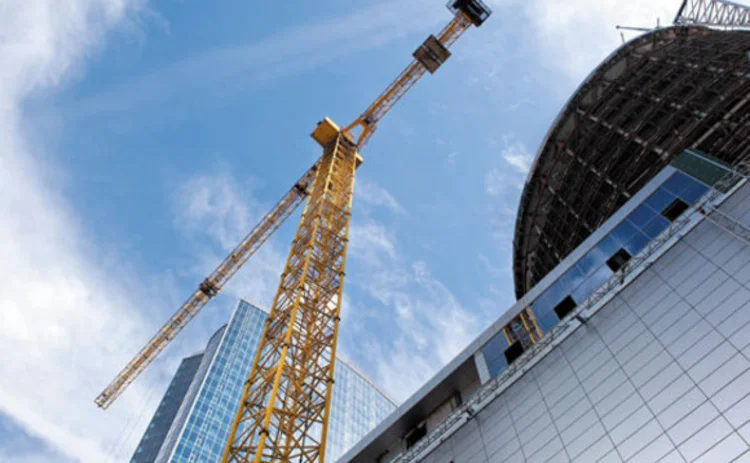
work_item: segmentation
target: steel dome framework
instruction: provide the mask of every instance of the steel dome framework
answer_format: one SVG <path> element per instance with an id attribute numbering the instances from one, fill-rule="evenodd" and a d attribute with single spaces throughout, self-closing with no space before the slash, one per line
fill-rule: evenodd
<path id="1" fill-rule="evenodd" d="M 750 31 L 724 30 L 683 24 L 695 20 L 693 16 L 709 13 L 703 2 L 684 2 L 676 21 L 681 25 L 655 30 L 624 45 L 603 62 L 585 81 L 565 106 L 550 129 L 536 157 L 522 194 L 516 224 L 513 259 L 516 295 L 520 298 L 595 230 L 650 179 L 684 149 L 693 147 L 730 163 L 750 150 Z"/>

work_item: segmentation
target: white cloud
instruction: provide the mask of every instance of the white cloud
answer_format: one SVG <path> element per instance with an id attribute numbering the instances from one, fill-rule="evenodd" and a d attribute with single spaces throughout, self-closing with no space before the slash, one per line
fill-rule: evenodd
<path id="1" fill-rule="evenodd" d="M 533 154 L 529 153 L 524 144 L 519 142 L 514 142 L 506 147 L 502 152 L 502 156 L 505 161 L 516 169 L 519 173 L 526 174 L 528 173 L 534 158 Z"/>
<path id="2" fill-rule="evenodd" d="M 355 184 L 354 199 L 358 207 L 372 208 L 373 207 L 383 207 L 390 212 L 401 214 L 405 213 L 404 209 L 391 193 L 376 183 L 365 179 L 358 179 Z"/>
<path id="3" fill-rule="evenodd" d="M 191 268 L 191 274 L 197 279 L 203 278 L 205 270 L 215 268 L 224 258 L 250 231 L 272 206 L 258 201 L 249 187 L 254 183 L 246 178 L 242 184 L 223 166 L 216 170 L 188 178 L 176 188 L 173 195 L 176 230 L 186 232 L 194 248 L 193 253 L 197 258 L 197 263 Z M 284 263 L 285 252 L 274 246 L 273 238 L 259 249 L 233 278 L 222 293 L 230 295 L 229 305 L 235 304 L 237 298 L 243 298 L 258 304 L 266 310 L 270 308 Z M 287 221 L 295 223 L 300 214 L 293 214 Z"/>
<path id="4" fill-rule="evenodd" d="M 381 257 L 384 253 L 386 257 L 391 259 L 395 258 L 395 245 L 384 226 L 371 220 L 366 223 L 361 223 L 357 221 L 353 221 L 350 226 L 349 237 L 349 246 L 347 251 L 358 258 L 371 264 L 376 264 L 382 261 Z"/>
<path id="5" fill-rule="evenodd" d="M 343 350 L 349 357 L 361 359 L 361 367 L 372 375 L 375 381 L 399 401 L 403 401 L 470 342 L 480 327 L 476 316 L 460 304 L 448 288 L 431 274 L 429 266 L 421 260 L 413 261 L 402 256 L 399 252 L 397 241 L 380 222 L 370 219 L 365 223 L 353 222 L 350 237 L 350 268 L 347 279 L 349 304 L 354 298 L 356 307 L 347 309 L 348 316 L 342 323 Z"/>
<path id="6" fill-rule="evenodd" d="M 547 67 L 562 71 L 566 77 L 578 82 L 622 43 L 620 35 L 614 26 L 621 25 L 644 27 L 656 27 L 658 17 L 663 25 L 671 24 L 682 0 L 635 0 L 624 2 L 620 0 L 570 0 L 566 1 L 532 0 L 525 3 L 524 8 L 531 27 L 536 36 L 535 42 L 539 47 Z M 632 33 L 625 38 L 633 38 Z"/>
<path id="7" fill-rule="evenodd" d="M 53 91 L 81 70 L 85 57 L 101 48 L 106 32 L 130 19 L 142 2 L 122 0 L 68 0 L 64 7 L 54 0 L 23 0 L 4 4 L 0 18 L 1 41 L 0 57 L 0 137 L 0 183 L 3 187 L 0 203 L 0 278 L 7 288 L 0 295 L 0 352 L 6 353 L 0 365 L 0 410 L 21 425 L 27 432 L 48 442 L 52 447 L 72 460 L 101 463 L 117 453 L 130 451 L 145 422 L 140 414 L 163 382 L 164 363 L 156 364 L 146 379 L 139 382 L 106 414 L 95 407 L 92 399 L 156 327 L 141 317 L 142 301 L 164 302 L 165 295 L 157 275 L 153 281 L 127 269 L 127 263 L 110 262 L 99 257 L 111 251 L 94 243 L 80 225 L 61 192 L 55 166 L 40 149 L 45 143 L 25 115 L 24 103 L 31 94 L 37 97 Z M 39 449 L 40 454 L 4 455 L 3 460 L 23 459 L 29 461 L 45 458 L 47 450 Z"/>

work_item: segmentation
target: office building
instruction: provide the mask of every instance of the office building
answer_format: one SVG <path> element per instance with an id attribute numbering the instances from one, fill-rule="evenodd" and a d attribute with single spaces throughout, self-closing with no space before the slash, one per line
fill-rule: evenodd
<path id="1" fill-rule="evenodd" d="M 228 324 L 213 334 L 204 353 L 185 359 L 173 379 L 131 461 L 137 463 L 167 462 L 171 463 L 196 462 L 215 462 L 221 459 L 239 403 L 243 385 L 249 373 L 268 314 L 264 311 L 244 301 L 240 301 Z M 329 461 L 334 461 L 396 408 L 395 404 L 368 379 L 347 362 L 337 359 L 334 377 L 329 434 L 326 456 Z"/>

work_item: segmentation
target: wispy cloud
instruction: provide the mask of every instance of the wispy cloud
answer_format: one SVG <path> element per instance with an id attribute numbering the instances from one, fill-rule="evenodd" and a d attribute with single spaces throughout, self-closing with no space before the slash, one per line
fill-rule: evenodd
<path id="1" fill-rule="evenodd" d="M 185 179 L 174 189 L 173 198 L 176 231 L 183 234 L 190 243 L 197 260 L 190 273 L 197 279 L 202 278 L 207 269 L 213 269 L 246 235 L 263 217 L 271 205 L 258 201 L 252 188 L 253 180 L 244 178 L 241 184 L 226 167 L 219 166 L 216 170 Z M 245 298 L 269 310 L 284 263 L 285 251 L 276 245 L 273 238 L 262 246 L 233 278 L 222 293 L 231 296 L 226 304 L 233 305 L 237 298 Z M 298 216 L 294 215 L 289 218 L 289 222 L 294 222 Z"/>
<path id="2" fill-rule="evenodd" d="M 502 152 L 502 156 L 505 161 L 516 169 L 520 173 L 527 174 L 529 171 L 534 158 L 534 155 L 529 152 L 523 143 L 519 142 L 514 142 L 506 147 Z"/>
<path id="3" fill-rule="evenodd" d="M 56 165 L 42 164 L 39 159 L 51 162 L 35 140 L 41 137 L 25 113 L 27 97 L 51 92 L 80 70 L 84 58 L 101 47 L 105 33 L 133 17 L 141 1 L 69 0 L 64 9 L 55 1 L 29 0 L 5 5 L 0 20 L 3 45 L 0 49 L 0 130 L 0 183 L 3 187 L 0 204 L 0 277 L 12 290 L 0 294 L 0 351 L 7 353 L 0 365 L 0 409 L 26 430 L 72 460 L 101 463 L 124 448 L 130 449 L 145 423 L 138 414 L 149 401 L 148 391 L 163 386 L 163 364 L 157 364 L 146 378 L 132 387 L 108 413 L 101 412 L 92 403 L 94 397 L 155 327 L 141 317 L 140 301 L 162 302 L 166 294 L 156 274 L 153 281 L 100 257 L 113 251 L 99 247 L 82 228 L 74 212 L 61 193 L 59 178 L 54 175 Z M 38 454 L 3 455 L 3 461 L 33 461 L 48 458 L 50 451 L 40 447 Z M 131 428 L 123 432 L 124 423 L 130 423 Z"/>
<path id="4" fill-rule="evenodd" d="M 388 208 L 382 213 L 353 221 L 350 229 L 347 287 L 347 314 L 342 323 L 342 349 L 348 357 L 354 359 L 383 387 L 398 400 L 404 400 L 470 341 L 479 328 L 479 321 L 472 311 L 463 307 L 446 285 L 432 275 L 428 264 L 421 260 L 408 259 L 394 232 L 384 225 L 384 220 L 400 216 L 397 208 Z"/>
<path id="5" fill-rule="evenodd" d="M 391 193 L 376 183 L 365 179 L 359 179 L 356 183 L 354 197 L 358 207 L 364 206 L 365 208 L 382 207 L 391 212 L 399 214 L 403 214 L 406 212 L 399 202 L 395 198 Z"/>
<path id="6" fill-rule="evenodd" d="M 367 264 L 362 272 L 364 278 L 353 278 L 352 283 L 365 291 L 372 302 L 365 302 L 358 316 L 365 317 L 372 322 L 364 325 L 367 331 L 354 333 L 358 343 L 351 349 L 364 349 L 368 361 L 367 370 L 374 373 L 375 380 L 397 399 L 403 401 L 470 342 L 480 329 L 479 321 L 472 310 L 465 308 L 445 285 L 432 275 L 426 263 L 398 258 L 389 258 L 376 265 Z"/>
<path id="7" fill-rule="evenodd" d="M 252 43 L 220 47 L 200 52 L 181 60 L 169 63 L 148 73 L 128 79 L 112 87 L 81 99 L 67 108 L 68 117 L 87 118 L 123 114 L 128 114 L 135 109 L 171 102 L 187 110 L 197 106 L 204 110 L 214 102 L 222 101 L 242 89 L 279 77 L 319 66 L 366 49 L 377 47 L 409 34 L 426 29 L 445 20 L 445 11 L 435 7 L 427 0 L 392 0 L 362 8 L 348 14 L 335 16 L 328 20 L 291 27 Z"/>

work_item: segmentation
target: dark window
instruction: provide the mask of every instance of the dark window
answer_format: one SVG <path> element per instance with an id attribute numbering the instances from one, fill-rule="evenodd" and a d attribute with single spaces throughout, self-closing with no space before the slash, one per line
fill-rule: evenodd
<path id="1" fill-rule="evenodd" d="M 646 199 L 645 203 L 652 207 L 655 210 L 661 210 L 672 202 L 675 198 L 675 196 L 662 188 L 658 188 L 648 199 Z"/>
<path id="2" fill-rule="evenodd" d="M 412 447 L 415 444 L 421 439 L 426 436 L 427 432 L 425 423 L 418 426 L 411 431 L 406 435 L 406 445 L 407 449 Z"/>
<path id="3" fill-rule="evenodd" d="M 554 310 L 558 317 L 561 320 L 577 306 L 576 302 L 574 300 L 571 296 L 568 296 L 560 302 L 554 309 Z"/>
<path id="4" fill-rule="evenodd" d="M 675 220 L 687 210 L 689 206 L 687 203 L 678 198 L 677 198 L 668 205 L 661 211 L 661 215 L 671 222 Z"/>
<path id="5" fill-rule="evenodd" d="M 606 262 L 608 267 L 614 272 L 616 272 L 622 268 L 630 259 L 632 257 L 630 253 L 623 248 L 621 248 Z"/>
<path id="6" fill-rule="evenodd" d="M 506 349 L 504 354 L 508 364 L 509 365 L 520 357 L 524 352 L 524 348 L 520 341 L 515 341 L 511 346 Z"/>

